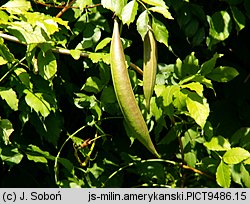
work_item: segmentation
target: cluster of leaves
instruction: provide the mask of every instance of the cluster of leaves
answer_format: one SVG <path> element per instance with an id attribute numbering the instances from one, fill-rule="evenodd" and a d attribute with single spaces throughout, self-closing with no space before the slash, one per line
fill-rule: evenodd
<path id="1" fill-rule="evenodd" d="M 191 187 L 250 187 L 250 122 L 249 117 L 250 111 L 248 91 L 249 87 L 248 62 L 248 39 L 250 11 L 250 2 L 246 0 L 229 0 L 202 2 L 193 0 L 76 0 L 65 3 L 59 0 L 40 0 L 36 1 L 22 0 L 1 1 L 0 14 L 0 177 L 2 187 L 48 187 L 52 186 L 71 187 L 127 187 L 138 186 Z M 110 61 L 109 48 L 114 12 L 123 24 L 121 35 L 128 66 L 132 67 L 128 71 L 136 98 L 149 128 L 151 137 L 163 159 L 152 159 L 152 155 L 137 141 L 128 137 L 114 91 L 110 75 Z M 142 91 L 142 79 L 139 69 L 132 61 L 141 67 L 142 63 L 142 42 L 148 30 L 148 23 L 152 20 L 152 32 L 158 42 L 158 68 L 154 92 L 148 114 Z M 30 180 L 25 179 L 28 173 Z"/>

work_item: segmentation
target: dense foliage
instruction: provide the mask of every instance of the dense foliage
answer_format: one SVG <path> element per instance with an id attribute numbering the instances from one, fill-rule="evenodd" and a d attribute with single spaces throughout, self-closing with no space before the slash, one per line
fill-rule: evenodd
<path id="1" fill-rule="evenodd" d="M 52 0 L 1 0 L 0 6 L 0 187 L 170 187 L 250 187 L 250 73 L 249 69 L 250 0 L 245 0 L 74 0 L 70 1 Z M 110 45 L 115 15 L 119 20 L 121 40 L 126 57 L 126 63 L 134 94 L 150 133 L 151 139 L 162 158 L 157 158 L 140 143 L 126 124 L 115 94 L 110 69 Z M 143 41 L 150 28 L 157 42 L 158 58 L 156 81 L 148 109 L 143 92 L 142 72 L 143 62 Z"/>

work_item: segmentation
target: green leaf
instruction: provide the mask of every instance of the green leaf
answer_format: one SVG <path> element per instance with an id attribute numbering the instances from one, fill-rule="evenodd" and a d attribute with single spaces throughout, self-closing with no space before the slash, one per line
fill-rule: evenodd
<path id="1" fill-rule="evenodd" d="M 199 28 L 193 37 L 192 42 L 193 46 L 197 46 L 200 45 L 205 38 L 205 30 L 202 26 L 202 28 Z"/>
<path id="2" fill-rule="evenodd" d="M 163 105 L 166 107 L 170 105 L 173 101 L 173 98 L 174 94 L 180 90 L 180 87 L 177 85 L 168 86 L 160 85 L 156 85 L 155 88 L 155 92 L 158 98 L 161 97 L 162 97 L 163 101 Z"/>
<path id="3" fill-rule="evenodd" d="M 26 150 L 28 152 L 30 152 L 34 154 L 39 155 L 51 160 L 54 160 L 55 157 L 51 155 L 50 154 L 48 151 L 45 151 L 41 149 L 37 146 L 35 145 L 29 144 Z"/>
<path id="4" fill-rule="evenodd" d="M 208 16 L 208 21 L 210 26 L 209 33 L 213 38 L 217 40 L 222 41 L 228 38 L 230 34 L 232 28 L 232 24 L 230 16 L 227 11 L 221 11 L 213 14 L 212 17 Z"/>
<path id="5" fill-rule="evenodd" d="M 198 95 L 194 93 L 189 93 L 186 102 L 188 111 L 190 115 L 195 121 L 195 122 L 203 128 L 205 124 L 210 111 L 209 106 L 205 98 L 203 98 Z"/>
<path id="6" fill-rule="evenodd" d="M 0 119 L 0 136 L 3 140 L 6 145 L 10 143 L 9 138 L 12 133 L 14 130 L 11 122 L 7 119 Z"/>
<path id="7" fill-rule="evenodd" d="M 175 72 L 180 79 L 184 79 L 183 78 L 185 79 L 181 82 L 182 84 L 187 82 L 187 78 L 186 77 L 191 75 L 190 79 L 191 78 L 194 78 L 196 73 L 199 71 L 199 60 L 195 57 L 195 53 L 193 51 L 190 55 L 186 56 L 186 58 L 182 61 L 178 58 L 176 61 L 176 63 L 174 69 Z"/>
<path id="8" fill-rule="evenodd" d="M 83 11 L 85 10 L 83 9 L 87 8 L 85 7 L 91 5 L 92 4 L 92 0 L 83 0 L 85 1 L 81 0 L 76 0 L 74 4 L 74 6 L 79 7 L 80 10 Z"/>
<path id="9" fill-rule="evenodd" d="M 230 150 L 231 148 L 231 146 L 228 140 L 221 136 L 217 136 L 219 137 L 212 137 L 210 141 L 209 142 L 205 142 L 204 145 L 204 146 L 210 150 L 215 151 L 223 151 Z"/>
<path id="10" fill-rule="evenodd" d="M 157 41 L 164 44 L 168 47 L 168 40 L 169 36 L 168 31 L 165 25 L 160 21 L 153 17 L 152 20 L 152 27 L 154 35 Z"/>
<path id="11" fill-rule="evenodd" d="M 156 12 L 162 14 L 165 18 L 169 19 L 173 19 L 172 15 L 171 14 L 168 9 L 168 7 L 157 6 L 149 8 L 150 11 Z"/>
<path id="12" fill-rule="evenodd" d="M 78 60 L 81 56 L 81 51 L 79 50 L 70 50 L 70 55 L 76 60 Z"/>
<path id="13" fill-rule="evenodd" d="M 120 16 L 122 12 L 122 8 L 123 9 L 127 2 L 127 0 L 118 0 L 120 1 L 114 0 L 101 0 L 101 3 L 103 7 L 109 9 L 115 13 L 116 15 L 120 17 Z"/>
<path id="14" fill-rule="evenodd" d="M 201 75 L 206 76 L 208 74 L 214 69 L 217 59 L 223 56 L 223 54 L 221 54 L 215 53 L 213 57 L 209 60 L 205 62 L 201 65 Z"/>
<path id="15" fill-rule="evenodd" d="M 250 145 L 250 128 L 248 127 L 243 127 L 239 129 L 234 133 L 230 139 L 232 145 L 237 145 L 243 148 L 248 149 L 250 148 L 248 148 Z"/>
<path id="16" fill-rule="evenodd" d="M 5 60 L 1 55 L 0 57 L 0 66 L 5 64 L 9 61 Z"/>
<path id="17" fill-rule="evenodd" d="M 23 84 L 28 88 L 29 88 L 31 87 L 30 76 L 25 69 L 21 68 L 16 68 L 14 71 L 15 73 Z"/>
<path id="18" fill-rule="evenodd" d="M 48 142 L 52 144 L 56 147 L 61 133 L 63 128 L 63 120 L 62 116 L 58 113 L 53 113 L 55 114 L 50 114 L 45 120 L 43 126 L 45 130 L 46 131 L 42 133 L 42 135 Z"/>
<path id="19" fill-rule="evenodd" d="M 242 148 L 238 147 L 234 148 L 233 148 L 227 151 L 223 156 L 223 161 L 228 164 L 237 164 L 250 157 L 250 153 L 246 150 Z"/>
<path id="20" fill-rule="evenodd" d="M 123 8 L 122 13 L 121 15 L 123 24 L 127 24 L 129 27 L 130 23 L 132 23 L 135 19 L 135 17 L 137 13 L 138 8 L 138 4 L 136 0 L 133 0 L 131 1 Z"/>
<path id="21" fill-rule="evenodd" d="M 249 170 L 248 172 L 244 165 L 241 165 L 241 178 L 244 184 L 247 188 L 250 188 L 250 177 Z"/>
<path id="22" fill-rule="evenodd" d="M 3 23 L 7 23 L 9 19 L 9 15 L 5 12 L 2 10 L 0 10 L 0 20 L 1 18 L 0 22 Z"/>
<path id="23" fill-rule="evenodd" d="M 144 3 L 155 6 L 159 6 L 166 7 L 166 5 L 164 1 L 162 0 L 142 0 Z"/>
<path id="24" fill-rule="evenodd" d="M 28 12 L 23 14 L 27 20 L 27 22 L 31 24 L 34 27 L 38 26 L 39 27 L 49 36 L 59 31 L 59 28 L 57 22 L 57 18 L 52 18 L 51 16 L 45 15 L 41 13 L 35 12 Z"/>
<path id="25" fill-rule="evenodd" d="M 195 19 L 193 19 L 186 25 L 185 26 L 185 32 L 186 36 L 190 38 L 194 36 L 198 30 L 199 26 L 199 21 Z"/>
<path id="26" fill-rule="evenodd" d="M 183 125 L 184 124 L 176 123 L 176 125 L 172 127 L 171 128 L 166 135 L 167 136 L 164 136 L 160 142 L 157 144 L 161 145 L 164 145 L 169 144 L 173 141 L 177 139 L 182 131 Z"/>
<path id="27" fill-rule="evenodd" d="M 47 163 L 47 159 L 45 157 L 41 156 L 34 155 L 30 154 L 26 154 L 26 155 L 29 161 L 30 160 L 36 162 L 43 163 Z"/>
<path id="28" fill-rule="evenodd" d="M 12 88 L 8 88 L 0 87 L 0 95 L 2 99 L 6 101 L 9 106 L 12 110 L 17 111 L 18 109 L 18 101 L 16 93 Z"/>
<path id="29" fill-rule="evenodd" d="M 47 80 L 51 80 L 55 75 L 57 71 L 57 64 L 56 59 L 54 55 L 51 50 L 49 50 L 45 53 L 44 53 L 41 51 L 39 52 L 37 61 L 38 63 L 39 74 L 45 79 Z"/>
<path id="30" fill-rule="evenodd" d="M 244 160 L 244 164 L 246 164 L 250 165 L 250 156 L 248 159 Z"/>
<path id="31" fill-rule="evenodd" d="M 21 161 L 23 157 L 23 155 L 19 152 L 18 148 L 14 148 L 10 146 L 7 146 L 0 149 L 0 157 L 2 160 L 2 161 L 7 163 L 11 165 L 15 164 L 19 164 Z"/>
<path id="32" fill-rule="evenodd" d="M 174 99 L 173 103 L 176 108 L 180 111 L 184 110 L 186 106 L 186 104 L 187 94 L 185 94 L 180 90 L 181 91 L 177 91 L 173 93 L 174 97 Z"/>
<path id="33" fill-rule="evenodd" d="M 30 8 L 31 10 L 31 3 L 29 1 L 25 0 L 13 0 L 9 1 L 5 4 L 1 6 L 6 9 L 9 13 L 14 14 L 21 14 L 29 10 Z"/>
<path id="34" fill-rule="evenodd" d="M 193 151 L 185 153 L 184 154 L 184 159 L 186 163 L 187 161 L 188 166 L 193 167 L 195 167 L 197 158 L 196 155 L 197 154 Z"/>
<path id="35" fill-rule="evenodd" d="M 98 93 L 102 90 L 103 86 L 103 85 L 100 79 L 96 77 L 90 77 L 88 78 L 87 79 L 87 80 L 82 89 L 88 92 Z"/>
<path id="36" fill-rule="evenodd" d="M 40 113 L 43 117 L 47 117 L 50 113 L 51 109 L 50 103 L 47 102 L 44 98 L 43 93 L 33 93 L 26 89 L 25 88 L 24 93 L 26 93 L 25 100 L 28 105 L 33 109 L 34 109 L 37 114 L 39 114 Z"/>
<path id="37" fill-rule="evenodd" d="M 148 11 L 146 10 L 142 12 L 139 16 L 136 23 L 137 27 L 137 30 L 141 36 L 141 37 L 144 42 L 144 38 L 146 34 L 147 33 L 149 28 L 148 29 L 149 21 Z"/>
<path id="38" fill-rule="evenodd" d="M 11 34 L 17 38 L 23 43 L 25 44 L 40 43 L 48 43 L 48 37 L 47 35 L 42 28 L 42 27 L 37 26 L 33 28 L 30 23 L 25 22 L 23 21 L 19 22 L 15 21 L 8 26 L 8 30 L 10 34 Z"/>
<path id="39" fill-rule="evenodd" d="M 203 96 L 203 85 L 197 82 L 192 82 L 188 84 L 186 84 L 181 86 L 181 88 L 187 88 L 191 90 L 191 91 L 195 91 L 199 96 Z"/>
<path id="40" fill-rule="evenodd" d="M 102 40 L 102 41 L 98 43 L 95 49 L 95 52 L 102 49 L 108 44 L 111 42 L 111 38 L 109 37 L 106 38 Z"/>
<path id="41" fill-rule="evenodd" d="M 227 188 L 229 188 L 231 183 L 231 176 L 230 167 L 221 160 L 221 161 L 217 169 L 216 174 L 216 180 L 218 184 L 222 187 Z"/>
<path id="42" fill-rule="evenodd" d="M 13 62 L 15 59 L 14 55 L 12 54 L 6 45 L 5 45 L 3 40 L 2 39 L 1 37 L 0 39 L 0 55 L 2 59 L 2 63 L 6 62 L 5 61 L 9 62 Z"/>
<path id="43" fill-rule="evenodd" d="M 110 64 L 110 54 L 108 53 L 91 53 L 90 52 L 89 57 L 92 61 L 94 63 L 96 63 L 102 61 L 107 64 Z"/>
<path id="44" fill-rule="evenodd" d="M 220 66 L 216 68 L 213 71 L 208 74 L 207 73 L 207 77 L 211 79 L 212 80 L 219 82 L 227 82 L 231 80 L 240 74 L 238 72 L 235 68 L 226 66 Z"/>
<path id="45" fill-rule="evenodd" d="M 116 96 L 114 90 L 112 86 L 107 86 L 109 87 L 105 87 L 102 92 L 101 97 L 101 102 L 106 103 L 113 103 L 117 102 Z"/>
<path id="46" fill-rule="evenodd" d="M 236 27 L 238 31 L 243 30 L 246 24 L 246 19 L 244 15 L 237 7 L 233 6 L 232 5 L 231 9 L 233 16 L 235 22 L 237 26 Z"/>

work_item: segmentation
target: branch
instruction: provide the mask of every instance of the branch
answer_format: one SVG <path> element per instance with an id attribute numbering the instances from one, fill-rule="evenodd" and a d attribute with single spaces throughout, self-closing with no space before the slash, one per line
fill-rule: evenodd
<path id="1" fill-rule="evenodd" d="M 54 5 L 41 2 L 40 2 L 36 0 L 34 0 L 34 3 L 37 4 L 47 7 L 52 8 L 56 8 L 61 9 L 65 8 L 65 5 Z M 84 7 L 88 9 L 89 8 L 93 8 L 103 5 L 100 3 L 98 4 L 91 5 Z M 70 6 L 70 8 L 75 9 L 80 9 L 79 7 L 75 6 Z"/>
<path id="2" fill-rule="evenodd" d="M 58 18 L 60 18 L 63 14 L 64 13 L 73 5 L 71 4 L 74 4 L 76 0 L 73 0 L 68 3 L 66 5 L 56 16 Z"/>
<path id="3" fill-rule="evenodd" d="M 19 39 L 15 37 L 7 34 L 3 33 L 0 32 L 0 37 L 4 38 L 6 40 L 10 41 L 24 45 L 28 45 L 24 43 L 18 40 Z M 52 52 L 65 55 L 71 55 L 70 52 L 70 50 L 62 48 L 52 48 Z M 143 71 L 138 66 L 133 63 L 130 63 L 130 67 L 134 69 L 135 71 L 141 75 L 143 75 Z M 89 54 L 84 52 L 81 52 L 80 56 L 83 57 L 89 58 Z"/>
<path id="4" fill-rule="evenodd" d="M 187 169 L 192 171 L 201 175 L 203 175 L 211 179 L 211 180 L 215 180 L 213 179 L 215 178 L 199 170 L 189 166 L 182 164 L 183 165 L 179 165 L 184 169 Z"/>

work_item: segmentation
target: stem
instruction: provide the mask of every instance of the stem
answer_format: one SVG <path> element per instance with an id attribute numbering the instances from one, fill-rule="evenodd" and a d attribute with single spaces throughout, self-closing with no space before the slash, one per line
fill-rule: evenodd
<path id="1" fill-rule="evenodd" d="M 0 32 L 0 37 L 1 37 L 7 40 L 17 43 L 21 44 L 26 45 L 26 44 L 19 41 L 18 38 L 15 37 L 7 34 L 3 33 Z M 71 55 L 70 52 L 70 50 L 62 48 L 51 48 L 52 52 L 65 55 Z M 133 63 L 129 63 L 130 67 L 134 69 L 138 74 L 143 75 L 143 71 L 136 65 Z M 80 55 L 81 57 L 85 57 L 87 58 L 89 57 L 89 53 L 83 52 L 82 51 Z"/>
<path id="2" fill-rule="evenodd" d="M 74 136 L 86 127 L 88 126 L 86 125 L 84 126 L 83 126 L 77 130 L 72 134 L 71 135 L 68 133 L 67 132 L 68 137 L 64 142 L 60 148 L 55 159 L 54 167 L 55 175 L 55 180 L 57 184 L 58 180 L 58 174 L 57 176 L 58 172 L 58 159 L 63 148 L 68 141 Z"/>
<path id="3" fill-rule="evenodd" d="M 116 171 L 111 174 L 102 185 L 101 187 L 105 187 L 105 184 L 113 177 L 118 173 L 127 168 L 137 164 L 139 162 L 143 163 L 150 162 L 161 162 L 174 165 L 174 166 L 178 166 L 184 169 L 187 169 L 199 174 L 207 177 L 212 180 L 214 180 L 215 179 L 211 176 L 199 170 L 184 164 L 181 164 L 177 162 L 169 160 L 161 159 L 147 159 L 149 160 L 144 160 L 133 162 L 130 163 L 122 167 L 121 167 Z"/>
<path id="4" fill-rule="evenodd" d="M 56 16 L 58 18 L 60 18 L 70 7 L 71 9 L 72 4 L 74 4 L 76 0 L 73 0 L 68 3 L 66 5 Z"/>
<path id="5" fill-rule="evenodd" d="M 14 65 L 1 77 L 0 82 L 1 83 L 8 75 L 10 73 L 14 70 L 17 66 L 18 65 L 22 63 L 22 60 L 23 62 L 26 58 L 25 57 L 23 58 Z"/>

